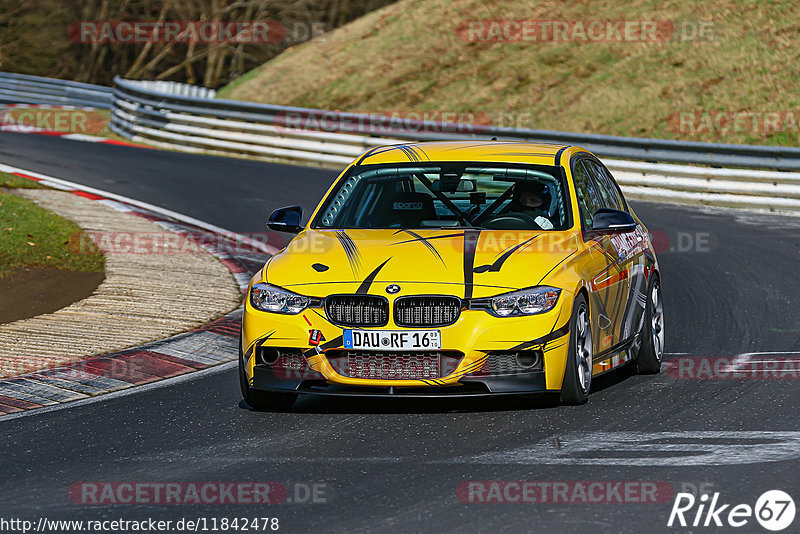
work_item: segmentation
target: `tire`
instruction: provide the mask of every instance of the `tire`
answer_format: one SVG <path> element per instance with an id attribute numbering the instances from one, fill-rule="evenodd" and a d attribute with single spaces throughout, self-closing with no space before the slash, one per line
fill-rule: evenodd
<path id="1" fill-rule="evenodd" d="M 641 344 L 635 364 L 636 371 L 640 374 L 656 374 L 660 372 L 664 347 L 664 327 L 663 304 L 660 281 L 658 275 L 654 273 L 648 285 L 648 294 L 641 334 Z"/>
<path id="2" fill-rule="evenodd" d="M 569 329 L 570 333 L 568 358 L 560 396 L 561 404 L 574 405 L 585 404 L 588 400 L 588 394 L 591 388 L 592 360 L 593 354 L 591 328 L 591 322 L 588 303 L 586 298 L 583 294 L 579 294 L 574 303 Z"/>
<path id="3" fill-rule="evenodd" d="M 242 395 L 246 403 L 255 411 L 278 410 L 289 410 L 294 404 L 298 395 L 289 393 L 278 393 L 255 390 L 249 387 L 246 376 L 243 353 L 240 340 L 239 349 L 239 381 Z"/>

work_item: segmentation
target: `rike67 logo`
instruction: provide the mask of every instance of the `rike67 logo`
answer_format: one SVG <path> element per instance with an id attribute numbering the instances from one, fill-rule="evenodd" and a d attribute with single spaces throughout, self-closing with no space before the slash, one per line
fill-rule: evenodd
<path id="1" fill-rule="evenodd" d="M 753 519 L 765 529 L 771 531 L 782 531 L 788 528 L 794 521 L 796 510 L 794 501 L 788 494 L 780 490 L 771 490 L 762 494 L 756 501 L 755 506 L 747 504 L 732 504 L 721 502 L 720 493 L 716 492 L 711 496 L 704 494 L 697 498 L 690 493 L 677 493 L 667 524 L 668 527 L 678 526 L 683 527 L 729 527 L 738 528 L 747 525 L 753 526 Z"/>

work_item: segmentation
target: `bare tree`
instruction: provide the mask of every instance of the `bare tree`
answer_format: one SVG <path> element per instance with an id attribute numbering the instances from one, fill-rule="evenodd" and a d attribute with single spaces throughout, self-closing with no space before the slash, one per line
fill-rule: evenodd
<path id="1" fill-rule="evenodd" d="M 215 88 L 222 85 L 267 61 L 298 41 L 312 37 L 312 29 L 328 31 L 395 0 L 86 0 L 82 2 L 71 0 L 1 0 L 0 5 L 0 27 L 11 31 L 0 31 L 0 69 L 107 84 L 118 74 L 128 78 L 176 80 Z M 158 38 L 140 38 L 130 42 L 117 42 L 102 31 L 119 28 L 116 22 L 153 22 L 161 28 Z M 213 23 L 215 28 L 228 30 L 219 39 L 197 38 L 197 23 Z M 269 23 L 268 40 L 253 39 L 252 23 Z M 182 30 L 176 38 L 164 39 L 163 25 L 180 21 Z M 93 39 L 76 30 L 81 21 L 97 22 Z M 30 33 L 34 27 L 36 35 Z"/>

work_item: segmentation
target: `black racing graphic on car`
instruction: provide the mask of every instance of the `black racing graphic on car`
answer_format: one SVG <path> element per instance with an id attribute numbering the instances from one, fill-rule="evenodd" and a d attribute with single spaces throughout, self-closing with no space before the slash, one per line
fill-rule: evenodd
<path id="1" fill-rule="evenodd" d="M 363 155 L 356 164 L 356 166 L 362 165 L 367 158 L 371 156 L 376 155 L 387 152 L 390 152 L 397 149 L 397 145 L 382 145 L 372 149 Z"/>
<path id="2" fill-rule="evenodd" d="M 542 346 L 549 342 L 565 336 L 569 333 L 569 320 L 563 326 L 550 332 L 549 334 L 533 340 L 524 342 L 512 347 L 510 350 L 521 350 L 537 346 Z"/>
<path id="3" fill-rule="evenodd" d="M 604 287 L 602 291 L 594 290 L 594 282 L 601 275 L 596 275 L 592 280 L 592 290 L 590 297 L 593 306 L 597 311 L 597 316 L 604 315 L 610 319 L 609 325 L 613 327 L 617 322 L 620 311 L 623 288 L 618 284 L 614 284 L 617 293 L 615 299 L 616 303 L 613 310 L 608 309 L 608 303 L 610 296 L 610 287 Z M 619 260 L 612 255 L 609 251 L 605 249 L 605 245 L 609 244 L 605 236 L 594 236 L 586 242 L 593 243 L 592 248 L 582 253 L 585 254 L 595 251 L 601 254 L 606 259 L 606 265 L 601 273 L 607 273 L 613 268 L 617 268 L 617 274 L 621 273 Z M 600 330 L 603 330 L 607 335 L 614 335 L 613 331 L 609 334 L 606 328 L 602 328 L 598 322 L 594 334 L 600 335 Z"/>
<path id="4" fill-rule="evenodd" d="M 565 341 L 559 344 L 548 344 L 542 348 L 543 352 L 546 353 L 559 349 L 567 345 L 569 341 Z"/>
<path id="5" fill-rule="evenodd" d="M 244 359 L 246 363 L 249 359 L 256 349 L 261 347 L 264 343 L 274 335 L 276 331 L 274 329 L 268 333 L 258 338 L 249 346 L 247 350 L 244 354 Z"/>
<path id="6" fill-rule="evenodd" d="M 456 379 L 460 379 L 467 375 L 480 369 L 489 357 L 487 353 L 476 361 L 460 370 L 456 370 L 444 377 L 436 379 L 419 379 L 429 386 L 439 386 L 446 385 L 449 379 L 455 377 Z"/>
<path id="7" fill-rule="evenodd" d="M 615 335 L 614 326 L 619 326 L 619 333 L 617 340 L 623 339 L 624 335 L 622 327 L 627 313 L 630 308 L 631 294 L 631 274 L 632 265 L 628 265 L 632 260 L 632 258 L 618 258 L 616 260 L 612 254 L 604 250 L 604 252 L 607 256 L 613 262 L 612 266 L 616 267 L 619 275 L 627 271 L 626 277 L 628 281 L 624 284 L 622 279 L 616 285 L 616 303 L 611 315 L 611 336 Z M 618 249 L 610 238 L 607 243 L 616 250 Z M 609 271 L 612 267 L 609 267 L 605 272 Z"/>
<path id="8" fill-rule="evenodd" d="M 305 351 L 302 355 L 307 359 L 317 355 L 319 350 L 321 352 L 328 349 L 337 348 L 341 348 L 343 345 L 343 336 L 339 336 L 320 345 L 311 348 Z"/>
<path id="9" fill-rule="evenodd" d="M 493 263 L 476 267 L 472 271 L 476 273 L 495 272 L 499 272 L 504 264 L 514 253 L 540 237 L 541 236 L 536 236 L 516 245 L 512 246 L 505 250 L 501 254 Z"/>
<path id="10" fill-rule="evenodd" d="M 593 357 L 593 364 L 606 360 L 618 353 L 628 350 L 632 346 L 636 336 L 633 336 L 599 353 Z"/>
<path id="11" fill-rule="evenodd" d="M 354 277 L 358 277 L 358 272 L 361 266 L 361 255 L 355 243 L 349 235 L 347 235 L 345 231 L 337 230 L 333 232 L 342 246 L 345 252 L 351 267 Z"/>
<path id="12" fill-rule="evenodd" d="M 405 152 L 408 156 L 410 161 L 418 162 L 422 159 L 413 145 L 400 145 L 397 147 Z"/>
<path id="13" fill-rule="evenodd" d="M 429 241 L 448 238 L 462 237 L 466 234 L 463 232 L 439 235 L 427 237 L 420 237 L 425 240 Z M 390 244 L 390 245 L 397 245 L 416 242 L 420 239 L 414 238 Z M 395 233 L 395 235 L 404 231 L 406 230 L 400 230 Z"/>
<path id="14" fill-rule="evenodd" d="M 572 252 L 560 261 L 549 271 L 540 279 L 537 285 L 541 285 L 546 278 L 553 272 L 555 271 L 555 269 L 561 265 L 574 255 L 576 254 L 577 250 Z"/>
<path id="15" fill-rule="evenodd" d="M 547 157 L 551 154 L 536 152 L 520 152 L 508 151 L 506 152 L 499 152 L 486 154 L 488 155 L 502 157 Z"/>
<path id="16" fill-rule="evenodd" d="M 330 322 L 327 317 L 315 309 L 311 308 L 309 308 L 310 310 L 321 318 L 328 322 L 328 323 L 332 325 L 334 323 L 330 323 Z"/>
<path id="17" fill-rule="evenodd" d="M 463 369 L 455 373 L 455 376 L 459 379 L 466 375 L 477 371 L 482 368 L 484 364 L 488 358 L 488 353 L 482 357 L 474 362 Z"/>
<path id="18" fill-rule="evenodd" d="M 506 145 L 520 145 L 520 141 L 504 141 L 490 140 L 488 141 L 482 142 L 469 145 L 460 145 L 456 147 L 448 149 L 445 149 L 445 151 L 452 151 L 461 150 L 465 148 L 475 148 L 488 147 L 488 146 L 497 148 Z M 541 143 L 544 145 L 553 147 L 560 146 L 553 144 L 547 144 Z M 551 154 L 545 154 L 533 153 L 539 155 L 549 156 Z"/>
<path id="19" fill-rule="evenodd" d="M 404 232 L 412 236 L 414 239 L 393 243 L 390 245 L 395 245 L 414 242 L 422 242 L 428 250 L 444 265 L 446 264 L 435 246 L 428 241 L 431 239 L 440 238 L 445 236 L 436 236 L 431 238 L 427 238 L 409 230 L 404 229 L 394 233 L 394 235 Z M 462 234 L 454 234 L 457 235 L 464 235 Z"/>
<path id="20" fill-rule="evenodd" d="M 474 262 L 481 230 L 477 229 L 467 229 L 464 233 L 463 256 L 464 283 L 465 287 L 464 299 L 468 299 L 472 297 L 473 289 L 473 276 Z"/>
<path id="21" fill-rule="evenodd" d="M 359 160 L 356 164 L 355 166 L 358 166 L 362 164 L 365 159 L 377 152 L 380 148 L 384 148 L 383 152 L 384 151 L 386 151 L 385 147 L 376 147 L 366 152 Z"/>
<path id="22" fill-rule="evenodd" d="M 642 302 L 641 294 L 646 302 L 646 296 L 642 292 L 643 286 L 646 287 L 646 276 L 642 276 L 640 269 L 647 268 L 649 253 L 646 249 L 622 256 L 619 255 L 620 249 L 611 239 L 605 240 L 601 235 L 591 239 L 597 243 L 596 249 L 606 257 L 607 263 L 606 268 L 599 274 L 595 276 L 594 281 L 603 275 L 608 276 L 611 271 L 615 270 L 619 276 L 624 273 L 627 281 L 621 280 L 615 284 L 615 305 L 613 310 L 608 310 L 609 292 L 601 293 L 593 293 L 593 301 L 601 311 L 609 317 L 610 327 L 619 326 L 619 332 L 612 330 L 609 335 L 615 336 L 615 344 L 594 356 L 594 362 L 606 360 L 616 354 L 629 349 L 636 342 L 645 306 Z M 604 247 L 605 243 L 618 253 L 617 257 Z M 608 329 L 603 329 L 608 334 Z"/>
<path id="23" fill-rule="evenodd" d="M 419 152 L 429 161 L 430 161 L 430 158 L 426 151 L 422 147 L 418 145 L 414 145 L 414 150 L 418 151 Z"/>
<path id="24" fill-rule="evenodd" d="M 409 160 L 411 162 L 420 162 L 422 159 L 418 153 L 419 150 L 425 158 L 430 161 L 430 159 L 427 154 L 420 148 L 416 146 L 407 144 L 397 144 L 399 145 L 381 146 L 371 150 L 367 153 L 358 161 L 357 165 L 361 165 L 365 159 L 373 155 L 374 155 L 395 150 L 399 150 L 403 152 Z"/>
<path id="25" fill-rule="evenodd" d="M 373 270 L 362 282 L 358 288 L 355 293 L 358 294 L 364 294 L 368 293 L 370 287 L 380 271 L 392 258 L 390 257 Z"/>

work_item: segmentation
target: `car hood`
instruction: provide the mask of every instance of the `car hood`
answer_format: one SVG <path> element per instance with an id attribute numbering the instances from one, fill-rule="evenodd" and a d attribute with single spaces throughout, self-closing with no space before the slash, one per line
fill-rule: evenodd
<path id="1" fill-rule="evenodd" d="M 571 232 L 549 232 L 486 230 L 453 228 L 430 230 L 306 230 L 293 239 L 286 248 L 271 258 L 262 274 L 263 281 L 303 294 L 320 297 L 335 293 L 368 292 L 383 294 L 387 284 L 399 284 L 403 292 L 450 294 L 465 298 L 491 296 L 510 290 L 538 285 L 557 266 L 577 249 L 576 235 Z"/>

